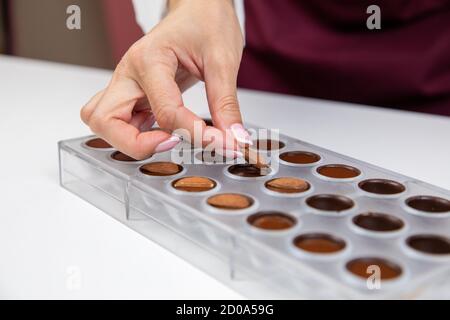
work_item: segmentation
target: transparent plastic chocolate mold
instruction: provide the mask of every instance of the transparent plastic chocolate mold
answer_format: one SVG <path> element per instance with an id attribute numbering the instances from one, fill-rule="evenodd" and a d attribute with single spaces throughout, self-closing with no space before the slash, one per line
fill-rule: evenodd
<path id="1" fill-rule="evenodd" d="M 283 143 L 282 148 L 270 151 L 271 160 L 280 159 L 276 167 L 265 176 L 233 177 L 228 169 L 234 164 L 244 164 L 239 160 L 235 163 L 199 163 L 198 150 L 190 148 L 184 149 L 197 163 L 185 163 L 174 160 L 173 153 L 179 150 L 156 154 L 143 161 L 120 161 L 129 159 L 117 157 L 116 150 L 90 136 L 59 142 L 60 176 L 61 185 L 151 240 L 156 242 L 249 298 L 450 298 L 450 192 L 428 184 L 310 144 L 281 134 L 277 139 Z M 286 223 L 285 217 L 292 219 L 292 226 L 282 230 L 265 230 L 254 225 L 268 223 L 266 213 L 276 213 L 278 223 Z M 377 268 L 376 261 L 380 261 L 382 275 L 379 288 L 373 280 Z M 188 177 L 176 185 L 185 188 L 204 188 L 200 193 L 174 189 L 175 182 Z M 336 252 L 326 249 L 331 240 L 341 246 Z M 308 252 L 317 246 L 319 252 Z M 360 268 L 368 266 L 367 274 Z"/>

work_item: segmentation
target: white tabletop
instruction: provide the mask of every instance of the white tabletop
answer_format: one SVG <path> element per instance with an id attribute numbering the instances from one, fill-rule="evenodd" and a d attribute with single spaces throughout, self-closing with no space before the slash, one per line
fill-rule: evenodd
<path id="1" fill-rule="evenodd" d="M 164 249 L 136 233 L 76 196 L 61 188 L 58 183 L 57 141 L 88 134 L 88 130 L 79 119 L 79 109 L 94 93 L 106 85 L 111 73 L 107 71 L 0 56 L 0 141 L 1 145 L 0 196 L 1 201 L 0 242 L 0 298 L 173 298 L 212 299 L 242 298 L 238 294 Z M 239 96 L 245 119 L 257 125 L 280 129 L 284 133 L 344 154 L 450 189 L 450 118 L 389 110 L 241 90 Z M 198 113 L 206 113 L 207 107 L 202 85 L 198 85 L 185 94 L 185 103 Z"/>

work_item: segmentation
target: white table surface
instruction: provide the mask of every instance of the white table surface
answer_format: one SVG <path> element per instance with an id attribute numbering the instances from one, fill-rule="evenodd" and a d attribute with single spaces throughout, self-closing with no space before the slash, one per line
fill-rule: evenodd
<path id="1" fill-rule="evenodd" d="M 57 141 L 88 134 L 88 130 L 79 119 L 79 109 L 93 94 L 107 84 L 111 72 L 102 70 L 0 56 L 0 200 L 0 298 L 119 298 L 229 299 L 241 296 L 171 253 L 124 226 L 96 208 L 60 187 L 58 183 Z M 284 133 L 344 154 L 450 189 L 450 118 L 412 113 L 241 90 L 239 96 L 245 119 L 257 125 L 280 129 Z M 198 85 L 185 94 L 185 103 L 198 113 L 205 113 L 207 108 L 202 85 Z"/>

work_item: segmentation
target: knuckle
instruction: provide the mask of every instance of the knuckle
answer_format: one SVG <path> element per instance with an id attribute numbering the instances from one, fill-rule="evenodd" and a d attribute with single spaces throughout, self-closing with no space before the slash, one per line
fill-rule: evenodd
<path id="1" fill-rule="evenodd" d="M 176 111 L 170 107 L 161 106 L 161 107 L 157 109 L 154 113 L 156 119 L 159 125 L 163 128 L 171 129 L 174 127 L 174 123 L 176 115 Z"/>
<path id="2" fill-rule="evenodd" d="M 239 114 L 239 107 L 237 99 L 237 97 L 233 95 L 228 95 L 220 98 L 217 102 L 217 112 L 223 114 L 233 114 L 231 115 Z"/>
<path id="3" fill-rule="evenodd" d="M 91 116 L 88 124 L 91 130 L 95 133 L 99 133 L 103 132 L 104 124 L 105 119 L 103 115 L 99 114 L 98 112 L 94 112 Z"/>

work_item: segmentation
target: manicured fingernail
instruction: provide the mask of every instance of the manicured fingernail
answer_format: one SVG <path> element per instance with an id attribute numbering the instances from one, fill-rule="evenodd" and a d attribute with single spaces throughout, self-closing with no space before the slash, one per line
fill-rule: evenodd
<path id="1" fill-rule="evenodd" d="M 170 150 L 176 146 L 181 141 L 180 137 L 173 135 L 170 138 L 162 142 L 155 148 L 155 152 L 158 153 Z"/>
<path id="2" fill-rule="evenodd" d="M 231 125 L 230 129 L 234 137 L 238 142 L 246 144 L 253 145 L 250 135 L 245 129 L 242 124 L 238 123 L 234 123 L 236 124 Z"/>

